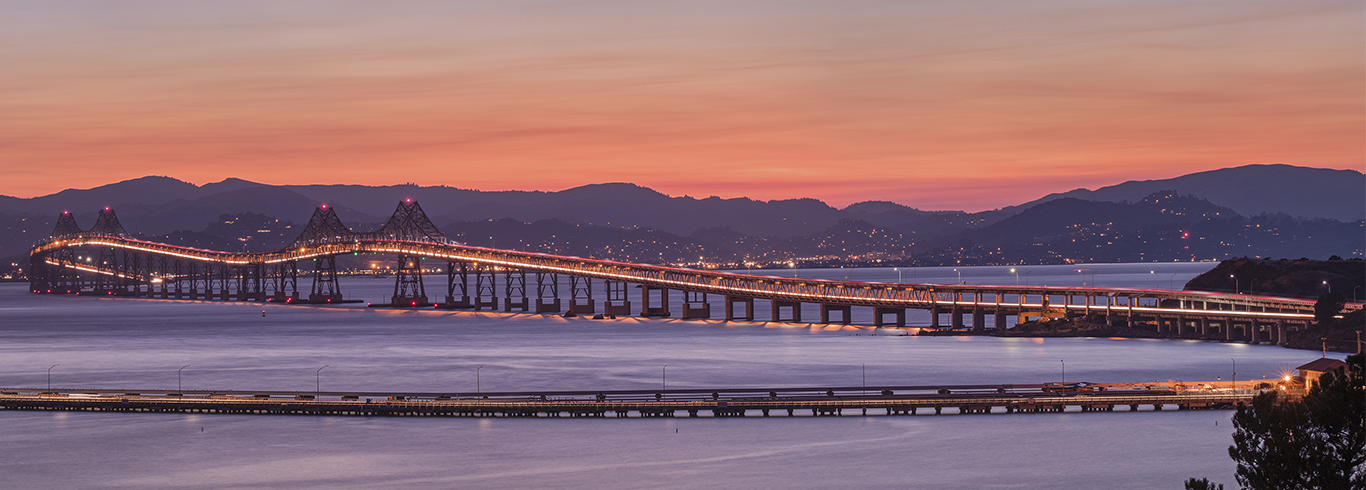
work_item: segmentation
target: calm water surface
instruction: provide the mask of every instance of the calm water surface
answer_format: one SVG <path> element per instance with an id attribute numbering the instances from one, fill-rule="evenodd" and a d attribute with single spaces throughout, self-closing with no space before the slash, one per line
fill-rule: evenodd
<path id="1" fill-rule="evenodd" d="M 1 473 L 12 488 L 362 488 L 424 485 L 442 488 L 604 487 L 987 488 L 1177 488 L 1192 475 L 1233 484 L 1229 411 L 1188 412 L 748 419 L 430 419 L 0 412 Z M 1065 360 L 1067 380 L 1102 382 L 1228 378 L 1235 358 L 1239 377 L 1275 377 L 1318 354 L 1266 346 L 1178 341 L 1106 339 L 1013 339 L 898 336 L 896 330 L 856 326 L 623 319 L 609 321 L 534 315 L 299 306 L 29 295 L 22 284 L 0 284 L 0 387 L 45 387 L 50 365 L 55 388 L 175 389 L 180 366 L 184 389 L 312 390 L 320 380 L 322 389 L 474 392 L 480 365 L 479 387 L 486 391 L 656 388 L 667 364 L 669 387 L 859 385 L 866 370 L 868 385 L 1034 383 L 1058 380 Z M 1105 287 L 1177 287 L 1213 263 L 1017 267 L 1021 283 Z M 1006 267 L 903 269 L 903 281 L 982 284 L 1016 282 Z M 770 270 L 773 275 L 897 282 L 892 269 Z M 392 279 L 346 279 L 346 295 L 378 302 L 392 291 Z M 871 313 L 856 311 L 855 322 L 871 323 Z M 913 324 L 928 324 L 924 314 L 910 317 Z"/>

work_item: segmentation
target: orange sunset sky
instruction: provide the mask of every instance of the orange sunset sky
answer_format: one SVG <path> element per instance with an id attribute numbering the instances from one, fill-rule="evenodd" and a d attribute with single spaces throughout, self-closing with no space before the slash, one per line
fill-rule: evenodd
<path id="1" fill-rule="evenodd" d="M 867 200 L 888 200 L 924 209 L 982 210 L 1028 201 L 1048 193 L 1255 163 L 1363 170 L 1366 159 L 1366 9 L 1362 1 L 687 1 L 245 1 L 229 2 L 140 1 L 0 2 L 0 194 L 28 197 L 148 175 L 167 175 L 199 184 L 235 177 L 272 184 L 332 183 L 445 185 L 486 190 L 559 190 L 589 183 L 626 181 L 675 195 L 770 198 L 814 197 L 836 206 Z"/>

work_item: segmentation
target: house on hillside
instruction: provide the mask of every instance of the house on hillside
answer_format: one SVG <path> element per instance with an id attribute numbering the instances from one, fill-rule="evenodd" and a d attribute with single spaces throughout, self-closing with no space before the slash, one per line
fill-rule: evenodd
<path id="1" fill-rule="evenodd" d="M 1347 363 L 1341 360 L 1328 358 L 1321 358 L 1296 368 L 1299 372 L 1299 377 L 1304 379 L 1306 389 L 1311 388 L 1324 373 L 1339 369 L 1346 369 Z"/>

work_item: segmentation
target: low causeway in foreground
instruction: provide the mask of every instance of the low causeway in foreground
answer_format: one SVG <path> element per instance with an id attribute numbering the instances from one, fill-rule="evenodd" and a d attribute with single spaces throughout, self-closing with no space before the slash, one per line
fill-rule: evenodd
<path id="1" fill-rule="evenodd" d="M 1201 409 L 1230 409 L 1266 389 L 1286 389 L 1265 381 L 1207 382 L 993 385 L 774 388 L 468 393 L 316 392 L 253 391 L 59 390 L 28 388 L 0 388 L 0 410 L 348 416 L 525 417 L 574 417 L 635 418 L 689 416 L 731 417 L 1039 413 L 1115 411 L 1155 411 Z"/>

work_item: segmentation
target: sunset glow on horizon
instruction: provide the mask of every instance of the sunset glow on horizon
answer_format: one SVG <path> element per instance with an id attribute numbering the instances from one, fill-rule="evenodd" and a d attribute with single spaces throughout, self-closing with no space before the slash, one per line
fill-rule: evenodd
<path id="1" fill-rule="evenodd" d="M 0 194 L 30 197 L 150 175 L 165 175 L 199 184 L 235 177 L 270 184 L 444 185 L 484 190 L 560 190 L 591 183 L 630 182 L 675 195 L 784 199 L 812 197 L 840 207 L 859 201 L 887 200 L 922 209 L 981 210 L 1022 203 L 1051 193 L 1258 163 L 1366 170 L 1366 32 L 1361 1 L 1264 2 L 802 2 L 427 2 L 343 3 L 306 0 L 297 2 L 125 2 L 7 3 L 0 23 L 0 162 L 6 171 Z"/>

